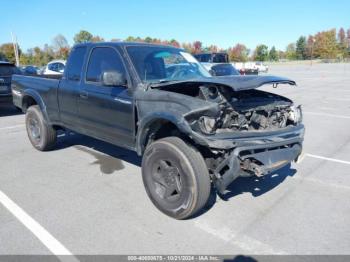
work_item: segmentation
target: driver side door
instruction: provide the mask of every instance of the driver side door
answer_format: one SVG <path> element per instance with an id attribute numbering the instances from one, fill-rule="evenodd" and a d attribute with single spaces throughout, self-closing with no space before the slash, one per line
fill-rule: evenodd
<path id="1" fill-rule="evenodd" d="M 130 148 L 134 146 L 134 131 L 133 106 L 131 93 L 127 86 L 104 86 L 102 80 L 103 73 L 107 71 L 116 71 L 122 74 L 127 75 L 124 64 L 118 51 L 111 47 L 96 47 L 91 50 L 87 65 L 85 78 L 80 90 L 78 98 L 78 110 L 80 125 L 86 134 L 102 140 Z"/>

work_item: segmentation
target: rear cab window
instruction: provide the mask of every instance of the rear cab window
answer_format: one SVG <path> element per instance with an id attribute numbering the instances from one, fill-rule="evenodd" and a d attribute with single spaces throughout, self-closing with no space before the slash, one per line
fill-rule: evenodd
<path id="1" fill-rule="evenodd" d="M 85 46 L 81 47 L 77 47 L 73 49 L 70 55 L 67 65 L 66 69 L 67 71 L 67 79 L 73 81 L 80 81 L 81 77 L 81 72 L 82 74 L 83 68 L 84 60 L 87 48 Z"/>

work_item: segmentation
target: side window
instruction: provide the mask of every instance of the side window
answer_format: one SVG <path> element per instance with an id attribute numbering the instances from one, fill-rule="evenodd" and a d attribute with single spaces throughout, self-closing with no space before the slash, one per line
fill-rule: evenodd
<path id="1" fill-rule="evenodd" d="M 125 75 L 125 70 L 122 62 L 120 57 L 117 52 L 113 49 L 108 47 L 98 47 L 94 48 L 90 56 L 89 62 L 86 75 L 86 81 L 95 82 L 101 82 L 101 77 L 103 72 L 108 71 L 117 71 Z"/>
<path id="2" fill-rule="evenodd" d="M 73 50 L 72 50 L 67 66 L 67 76 L 68 80 L 76 81 L 80 81 L 81 71 L 82 73 L 83 67 L 84 58 L 86 51 L 86 47 L 78 47 Z"/>
<path id="3" fill-rule="evenodd" d="M 52 63 L 48 65 L 48 69 L 52 71 L 57 71 L 57 64 L 56 63 Z"/>
<path id="4" fill-rule="evenodd" d="M 57 63 L 57 68 L 58 72 L 63 72 L 65 67 L 65 65 L 61 63 Z"/>

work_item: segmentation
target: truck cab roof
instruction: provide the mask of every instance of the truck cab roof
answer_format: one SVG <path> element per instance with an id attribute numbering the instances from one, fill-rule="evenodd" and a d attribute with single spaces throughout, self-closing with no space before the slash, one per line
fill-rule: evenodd
<path id="1" fill-rule="evenodd" d="M 170 48 L 168 47 L 176 49 L 183 50 L 182 48 L 178 48 L 170 45 L 158 44 L 142 42 L 97 42 L 95 43 L 91 42 L 88 42 L 84 43 L 77 44 L 73 47 L 85 46 L 88 47 L 92 47 L 111 46 L 117 46 L 121 47 L 132 46 L 148 46 Z"/>

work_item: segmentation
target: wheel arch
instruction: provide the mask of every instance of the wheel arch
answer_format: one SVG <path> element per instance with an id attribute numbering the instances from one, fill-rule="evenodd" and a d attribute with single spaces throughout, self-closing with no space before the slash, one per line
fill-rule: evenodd
<path id="1" fill-rule="evenodd" d="M 189 127 L 186 123 L 184 119 L 179 118 L 172 114 L 162 113 L 157 113 L 143 119 L 139 122 L 137 135 L 136 136 L 136 150 L 138 155 L 142 155 L 146 147 L 151 141 L 169 136 L 179 135 L 183 135 L 184 137 L 188 137 L 189 131 Z"/>
<path id="2" fill-rule="evenodd" d="M 22 100 L 22 109 L 24 113 L 25 113 L 30 106 L 34 105 L 38 105 L 44 117 L 45 121 L 48 121 L 49 119 L 47 113 L 46 107 L 41 97 L 36 91 L 32 90 L 26 90 L 24 93 Z"/>

